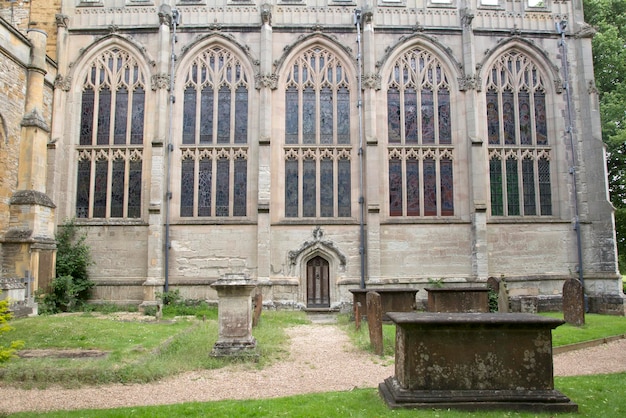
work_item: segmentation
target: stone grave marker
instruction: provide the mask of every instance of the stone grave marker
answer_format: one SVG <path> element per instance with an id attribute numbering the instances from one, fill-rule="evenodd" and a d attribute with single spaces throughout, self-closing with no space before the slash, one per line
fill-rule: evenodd
<path id="1" fill-rule="evenodd" d="M 564 319 L 566 322 L 576 326 L 582 326 L 585 322 L 584 289 L 580 281 L 574 278 L 566 280 L 563 287 L 563 295 L 562 299 Z"/>
<path id="2" fill-rule="evenodd" d="M 361 313 L 362 307 L 360 302 L 356 302 L 354 305 L 355 328 L 357 331 L 360 330 L 361 324 Z"/>
<path id="3" fill-rule="evenodd" d="M 262 311 L 262 300 L 263 300 L 262 296 L 262 292 L 258 289 L 257 291 L 254 298 L 254 307 L 252 325 L 254 327 L 256 327 L 259 323 Z"/>
<path id="4" fill-rule="evenodd" d="M 382 315 L 382 306 L 380 293 L 375 292 L 368 292 L 366 297 L 367 311 L 367 320 L 369 329 L 370 341 L 375 354 L 379 355 L 383 355 Z"/>
<path id="5" fill-rule="evenodd" d="M 509 313 L 509 301 L 508 292 L 506 284 L 504 280 L 500 280 L 499 284 L 498 297 L 498 312 L 503 313 Z"/>

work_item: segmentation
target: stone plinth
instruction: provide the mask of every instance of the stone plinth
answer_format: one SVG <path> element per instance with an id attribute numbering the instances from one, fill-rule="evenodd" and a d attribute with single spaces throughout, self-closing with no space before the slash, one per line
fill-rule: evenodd
<path id="1" fill-rule="evenodd" d="M 377 288 L 355 289 L 348 289 L 353 295 L 353 306 L 357 306 L 358 302 L 362 305 L 359 311 L 361 318 L 365 317 L 366 297 L 367 293 L 372 291 L 377 293 L 381 296 L 382 314 L 383 321 L 390 321 L 386 314 L 388 312 L 408 312 L 415 311 L 416 307 L 416 296 L 418 289 L 399 287 L 393 288 Z"/>
<path id="2" fill-rule="evenodd" d="M 380 393 L 391 408 L 423 408 L 479 410 L 505 409 L 535 411 L 577 411 L 577 405 L 571 402 L 565 395 L 554 389 L 551 331 L 565 321 L 530 314 L 508 313 L 393 313 L 387 313 L 396 326 L 395 376 L 389 378 L 379 385 Z"/>
<path id="3" fill-rule="evenodd" d="M 489 289 L 486 287 L 457 287 L 455 288 L 428 288 L 424 289 L 428 292 L 428 303 L 427 307 L 429 312 L 447 312 L 451 313 L 476 312 L 489 312 Z"/>
<path id="4" fill-rule="evenodd" d="M 252 304 L 251 293 L 256 287 L 256 282 L 241 274 L 227 274 L 211 285 L 218 292 L 218 313 L 219 335 L 211 353 L 214 356 L 227 356 L 256 355 L 256 340 L 252 335 Z"/>

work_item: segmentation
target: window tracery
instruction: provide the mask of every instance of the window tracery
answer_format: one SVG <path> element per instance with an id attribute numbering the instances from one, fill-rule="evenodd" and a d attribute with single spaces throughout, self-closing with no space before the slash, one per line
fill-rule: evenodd
<path id="1" fill-rule="evenodd" d="M 136 61 L 127 51 L 114 47 L 107 50 L 94 59 L 84 80 L 81 101 L 81 113 L 78 152 L 76 203 L 76 217 L 81 218 L 141 218 L 141 189 L 143 165 L 143 147 L 145 100 L 145 78 Z"/>
<path id="2" fill-rule="evenodd" d="M 246 216 L 247 210 L 248 108 L 249 80 L 236 55 L 221 46 L 213 46 L 205 50 L 196 57 L 186 74 L 183 98 L 182 155 L 181 166 L 180 217 L 237 217 Z"/>
<path id="3" fill-rule="evenodd" d="M 405 53 L 394 63 L 387 85 L 388 150 L 389 194 L 389 215 L 393 217 L 434 216 L 454 216 L 453 157 L 450 87 L 447 75 L 440 61 L 429 52 L 416 48 Z"/>
<path id="4" fill-rule="evenodd" d="M 351 162 L 352 158 L 350 108 L 350 84 L 342 63 L 338 57 L 330 51 L 320 46 L 315 46 L 306 50 L 291 66 L 286 80 L 285 101 L 285 144 L 284 151 L 285 177 L 285 216 L 289 218 L 301 217 L 312 218 L 348 217 L 352 216 L 351 193 Z"/>
<path id="5" fill-rule="evenodd" d="M 487 133 L 489 149 L 489 160 L 491 211 L 491 216 L 552 216 L 550 169 L 551 154 L 548 139 L 545 80 L 535 63 L 519 51 L 509 51 L 501 56 L 491 68 L 487 78 L 486 91 L 486 105 Z"/>

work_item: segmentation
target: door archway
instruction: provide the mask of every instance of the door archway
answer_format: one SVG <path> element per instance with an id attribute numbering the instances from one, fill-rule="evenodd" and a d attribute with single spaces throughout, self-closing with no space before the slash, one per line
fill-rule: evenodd
<path id="1" fill-rule="evenodd" d="M 320 256 L 316 256 L 307 262 L 307 274 L 306 278 L 307 282 L 307 293 L 306 297 L 307 303 L 307 308 L 330 308 L 330 293 L 329 262 L 324 258 Z"/>

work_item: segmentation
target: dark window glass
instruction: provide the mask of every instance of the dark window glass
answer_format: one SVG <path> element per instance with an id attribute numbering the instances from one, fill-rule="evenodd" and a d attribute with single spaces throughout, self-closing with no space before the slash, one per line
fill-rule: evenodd
<path id="1" fill-rule="evenodd" d="M 546 117 L 545 94 L 541 91 L 537 91 L 534 93 L 535 105 L 535 123 L 536 129 L 537 145 L 548 145 L 547 130 Z"/>
<path id="2" fill-rule="evenodd" d="M 438 90 L 438 113 L 439 135 L 439 144 L 451 144 L 452 140 L 451 130 L 450 109 L 450 94 L 448 90 Z"/>
<path id="3" fill-rule="evenodd" d="M 551 196 L 550 168 L 550 163 L 548 159 L 544 158 L 540 158 L 538 161 L 539 187 L 540 207 L 541 215 L 552 215 Z"/>
<path id="4" fill-rule="evenodd" d="M 520 215 L 519 189 L 518 174 L 518 163 L 516 159 L 512 158 L 508 158 L 506 161 L 506 174 L 507 196 L 507 208 L 509 216 L 516 215 Z"/>
<path id="5" fill-rule="evenodd" d="M 333 144 L 333 114 L 334 110 L 333 107 L 332 92 L 329 87 L 323 87 L 320 92 L 320 140 L 321 144 Z"/>
<path id="6" fill-rule="evenodd" d="M 304 160 L 303 165 L 303 184 L 302 188 L 303 214 L 304 217 L 312 217 L 316 216 L 316 202 L 317 194 L 316 185 L 317 181 L 316 176 L 316 164 L 315 160 Z"/>
<path id="7" fill-rule="evenodd" d="M 522 177 L 523 193 L 524 211 L 524 215 L 536 215 L 535 185 L 534 182 L 535 177 L 534 166 L 534 161 L 530 159 L 524 159 L 522 162 Z"/>
<path id="8" fill-rule="evenodd" d="M 248 90 L 243 86 L 239 86 L 236 91 L 235 112 L 235 143 L 239 144 L 243 144 L 247 143 L 248 114 Z"/>
<path id="9" fill-rule="evenodd" d="M 126 138 L 128 114 L 128 91 L 125 87 L 121 87 L 116 93 L 115 115 L 114 128 L 114 144 L 126 144 Z"/>
<path id="10" fill-rule="evenodd" d="M 219 90 L 218 95 L 218 101 L 217 142 L 221 144 L 226 144 L 230 143 L 231 104 L 231 92 L 229 88 L 223 85 Z M 224 217 L 228 215 L 220 215 Z"/>
<path id="11" fill-rule="evenodd" d="M 193 216 L 194 198 L 194 182 L 195 162 L 191 159 L 186 159 L 182 161 L 181 168 L 181 196 L 180 213 L 182 217 L 189 217 Z"/>
<path id="12" fill-rule="evenodd" d="M 294 160 L 287 160 L 285 163 L 285 217 L 298 217 L 298 198 L 299 200 L 298 191 L 299 187 L 298 186 L 299 178 L 298 161 Z"/>
<path id="13" fill-rule="evenodd" d="M 101 89 L 99 93 L 98 115 L 97 130 L 97 145 L 109 145 L 110 122 L 111 110 L 111 93 L 110 88 L 106 87 Z"/>
<path id="14" fill-rule="evenodd" d="M 424 180 L 424 216 L 437 216 L 437 194 L 436 163 L 434 159 L 430 158 L 426 158 L 423 162 Z"/>
<path id="15" fill-rule="evenodd" d="M 422 132 L 422 144 L 431 144 L 435 143 L 435 128 L 434 123 L 435 117 L 434 112 L 433 91 L 429 89 L 422 89 L 421 96 L 421 110 Z"/>
<path id="16" fill-rule="evenodd" d="M 80 135 L 80 140 L 79 138 L 80 145 L 92 145 L 94 107 L 95 95 L 93 89 L 88 88 L 83 91 L 82 96 L 81 114 Z"/>
<path id="17" fill-rule="evenodd" d="M 212 196 L 211 192 L 212 188 L 212 161 L 209 159 L 203 159 L 199 161 L 198 184 L 198 216 L 211 216 L 211 200 Z"/>
<path id="18" fill-rule="evenodd" d="M 416 89 L 410 88 L 405 90 L 404 96 L 405 138 L 405 143 L 418 143 L 418 119 L 417 96 Z"/>
<path id="19" fill-rule="evenodd" d="M 303 95 L 303 112 L 302 116 L 303 134 L 303 144 L 315 144 L 315 134 L 316 136 L 315 123 L 316 119 L 315 114 L 316 104 L 315 91 L 312 87 L 304 88 Z"/>
<path id="20" fill-rule="evenodd" d="M 489 90 L 486 95 L 487 103 L 487 118 L 488 136 L 488 140 L 489 144 L 500 144 L 500 135 L 499 128 L 500 124 L 499 119 L 499 111 L 498 96 L 495 90 Z"/>
<path id="21" fill-rule="evenodd" d="M 129 179 L 128 200 L 128 218 L 139 218 L 141 215 L 141 201 L 142 167 L 142 161 L 130 161 Z"/>
<path id="22" fill-rule="evenodd" d="M 124 207 L 124 187 L 125 165 L 125 161 L 116 160 L 112 163 L 111 196 L 111 200 L 110 217 L 119 218 L 123 217 Z"/>
<path id="23" fill-rule="evenodd" d="M 188 86 L 185 90 L 183 98 L 184 102 L 183 107 L 183 135 L 182 133 L 183 144 L 195 144 L 196 115 L 196 92 L 194 87 Z"/>
<path id="24" fill-rule="evenodd" d="M 393 88 L 388 90 L 387 97 L 388 125 L 388 137 L 389 143 L 401 143 L 401 126 L 400 103 L 400 94 L 398 89 Z"/>
<path id="25" fill-rule="evenodd" d="M 397 159 L 391 159 L 389 162 L 389 198 L 390 216 L 402 216 L 402 167 L 401 160 Z"/>
<path id="26" fill-rule="evenodd" d="M 338 144 L 350 144 L 350 97 L 349 90 L 344 87 L 338 88 L 337 97 L 337 140 Z"/>
<path id="27" fill-rule="evenodd" d="M 526 91 L 520 91 L 518 95 L 519 111 L 520 144 L 524 145 L 528 145 L 532 144 L 532 127 L 531 123 L 530 100 L 529 93 Z"/>
<path id="28" fill-rule="evenodd" d="M 230 161 L 227 159 L 219 159 L 217 162 L 216 185 L 216 216 L 229 216 L 229 198 L 230 200 L 229 192 L 230 170 Z"/>
<path id="29" fill-rule="evenodd" d="M 94 200 L 93 218 L 104 218 L 106 215 L 107 191 L 108 167 L 108 161 L 96 161 L 95 173 Z"/>
<path id="30" fill-rule="evenodd" d="M 76 202 L 76 218 L 87 218 L 89 214 L 90 181 L 91 177 L 91 161 L 87 160 L 88 161 L 80 161 L 78 164 L 77 189 Z"/>
<path id="31" fill-rule="evenodd" d="M 406 162 L 406 179 L 407 211 L 406 216 L 420 216 L 420 206 L 419 161 L 415 159 L 408 159 Z"/>
<path id="32" fill-rule="evenodd" d="M 320 162 L 320 201 L 321 217 L 332 217 L 334 214 L 334 198 L 333 200 L 334 192 L 333 169 L 333 161 L 329 159 L 325 159 Z"/>
<path id="33" fill-rule="evenodd" d="M 134 90 L 132 102 L 132 109 L 131 133 L 130 144 L 143 144 L 144 124 L 145 95 L 143 87 L 139 87 Z"/>
<path id="34" fill-rule="evenodd" d="M 453 167 L 452 160 L 448 158 L 445 158 L 440 161 L 441 189 L 441 216 L 454 216 L 453 176 Z"/>
<path id="35" fill-rule="evenodd" d="M 206 86 L 201 90 L 200 131 L 200 144 L 209 144 L 213 143 L 213 117 L 214 93 L 211 86 Z"/>
<path id="36" fill-rule="evenodd" d="M 285 124 L 285 142 L 288 144 L 298 144 L 298 119 L 299 115 L 298 96 L 298 89 L 291 87 L 286 90 L 286 101 Z"/>
<path id="37" fill-rule="evenodd" d="M 351 167 L 350 160 L 346 159 L 340 159 L 338 162 L 338 217 L 351 217 Z"/>
<path id="38" fill-rule="evenodd" d="M 247 160 L 240 158 L 235 160 L 234 169 L 235 173 L 234 174 L 235 185 L 234 189 L 234 193 L 233 216 L 246 216 L 247 195 L 246 197 L 247 189 Z"/>
<path id="39" fill-rule="evenodd" d="M 490 161 L 490 183 L 491 205 L 491 214 L 494 216 L 500 216 L 504 215 L 503 193 L 502 186 L 502 171 L 501 160 L 493 157 Z"/>
<path id="40" fill-rule="evenodd" d="M 507 145 L 511 145 L 516 144 L 515 135 L 515 117 L 514 96 L 512 91 L 507 90 L 502 93 L 503 107 L 503 112 L 504 143 Z"/>

